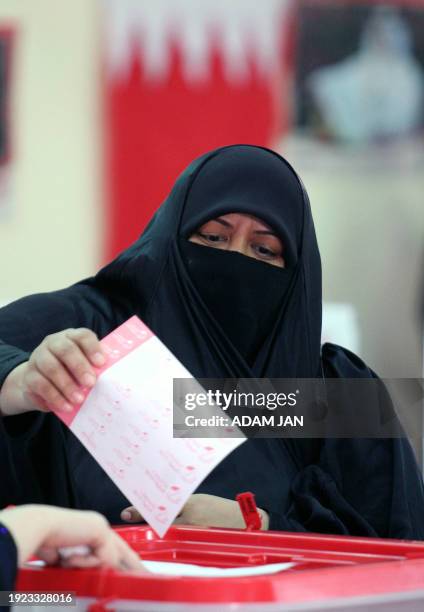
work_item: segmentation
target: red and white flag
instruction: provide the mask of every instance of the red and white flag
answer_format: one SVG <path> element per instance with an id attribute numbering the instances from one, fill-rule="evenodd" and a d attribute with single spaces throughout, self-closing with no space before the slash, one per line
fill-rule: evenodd
<path id="1" fill-rule="evenodd" d="M 292 0 L 146 0 L 103 0 L 105 16 L 106 100 L 106 129 L 107 235 L 104 255 L 108 260 L 135 240 L 170 189 L 177 176 L 192 159 L 212 148 L 233 143 L 271 145 L 289 128 L 292 98 L 291 77 Z"/>

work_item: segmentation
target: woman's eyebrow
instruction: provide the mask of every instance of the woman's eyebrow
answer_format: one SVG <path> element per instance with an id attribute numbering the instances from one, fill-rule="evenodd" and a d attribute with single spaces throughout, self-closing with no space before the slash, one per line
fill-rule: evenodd
<path id="1" fill-rule="evenodd" d="M 270 230 L 254 230 L 255 235 L 256 234 L 263 235 L 270 235 L 279 238 L 279 237 L 274 231 Z M 219 217 L 217 218 L 212 219 L 209 221 L 215 221 L 224 226 L 229 228 L 233 228 L 233 225 L 229 222 Z"/>
<path id="2" fill-rule="evenodd" d="M 226 227 L 233 228 L 233 225 L 227 221 L 223 219 L 218 217 L 219 218 L 211 219 L 211 221 L 215 221 Z"/>
<path id="3" fill-rule="evenodd" d="M 271 235 L 277 238 L 279 238 L 279 237 L 274 231 L 270 230 L 254 230 L 255 235 L 256 234 L 265 235 Z"/>

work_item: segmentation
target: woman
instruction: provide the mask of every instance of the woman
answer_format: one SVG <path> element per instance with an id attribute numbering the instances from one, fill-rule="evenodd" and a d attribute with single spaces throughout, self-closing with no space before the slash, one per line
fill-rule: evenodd
<path id="1" fill-rule="evenodd" d="M 23 412 L 35 408 L 46 410 L 53 405 L 65 410 L 80 386 L 93 385 L 93 367 L 102 361 L 97 340 L 135 313 L 140 316 L 194 376 L 205 378 L 272 377 L 301 378 L 328 377 L 366 378 L 375 376 L 363 362 L 340 346 L 320 345 L 321 323 L 321 265 L 308 198 L 296 173 L 280 155 L 259 147 L 243 145 L 222 148 L 200 157 L 187 168 L 138 241 L 95 276 L 62 291 L 24 298 L 0 311 L 0 381 L 5 381 L 0 396 L 0 409 L 11 416 L 3 420 L 1 463 L 7 467 L 0 501 L 19 503 L 29 500 L 99 510 L 115 523 L 128 502 L 80 444 L 52 415 Z M 254 491 L 266 527 L 273 529 L 423 539 L 424 494 L 421 479 L 408 442 L 404 439 L 320 440 L 250 439 L 233 452 L 206 478 L 185 508 L 179 521 L 205 525 L 242 526 L 234 497 L 242 490 Z M 248 229 L 239 230 L 246 219 L 252 220 Z M 216 230 L 218 225 L 227 230 L 226 237 Z M 234 223 L 239 233 L 234 239 Z"/>
<path id="2" fill-rule="evenodd" d="M 59 562 L 62 554 L 63 562 L 69 567 L 94 567 L 105 566 L 121 569 L 141 570 L 141 564 L 138 556 L 109 526 L 106 520 L 96 512 L 84 512 L 40 505 L 28 505 L 0 511 L 0 591 L 14 590 L 17 566 L 21 565 L 34 555 L 50 564 Z M 68 548 L 68 554 L 65 560 L 63 548 Z M 87 547 L 87 554 L 82 554 L 81 547 Z"/>

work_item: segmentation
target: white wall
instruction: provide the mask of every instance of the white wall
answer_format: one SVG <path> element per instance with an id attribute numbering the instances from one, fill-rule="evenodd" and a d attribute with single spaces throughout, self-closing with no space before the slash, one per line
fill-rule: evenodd
<path id="1" fill-rule="evenodd" d="M 424 245 L 424 148 L 420 142 L 408 141 L 385 147 L 357 148 L 342 148 L 294 138 L 280 146 L 300 174 L 309 193 L 323 265 L 323 292 L 325 301 L 351 304 L 356 314 L 361 346 L 360 356 L 383 377 L 420 377 L 422 373 L 422 330 L 419 319 L 419 302 L 424 280 L 423 267 Z"/>
<path id="2" fill-rule="evenodd" d="M 11 207 L 7 215 L 0 217 L 0 302 L 30 293 L 62 287 L 90 274 L 97 268 L 100 250 L 98 225 L 102 221 L 100 216 L 99 69 L 98 61 L 99 27 L 98 4 L 93 0 L 3 0 L 0 4 L 0 26 L 15 26 L 17 31 L 12 108 L 12 123 L 16 164 L 13 178 Z"/>

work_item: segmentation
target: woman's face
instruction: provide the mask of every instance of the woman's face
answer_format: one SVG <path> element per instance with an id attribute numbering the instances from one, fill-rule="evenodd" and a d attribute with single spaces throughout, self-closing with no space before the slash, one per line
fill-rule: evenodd
<path id="1" fill-rule="evenodd" d="M 252 215 L 237 213 L 229 213 L 205 222 L 189 239 L 191 242 L 223 250 L 234 251 L 281 268 L 285 268 L 285 262 L 283 254 L 284 246 L 281 240 L 277 235 L 268 225 L 258 218 Z"/>

